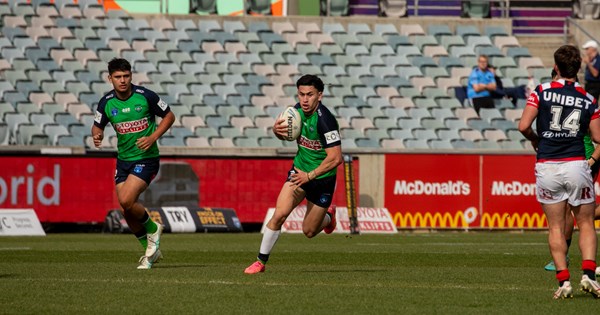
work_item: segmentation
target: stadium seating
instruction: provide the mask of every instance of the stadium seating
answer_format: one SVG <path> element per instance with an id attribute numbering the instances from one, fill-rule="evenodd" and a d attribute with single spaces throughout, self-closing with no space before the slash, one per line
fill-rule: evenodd
<path id="1" fill-rule="evenodd" d="M 492 26 L 459 25 L 453 30 L 446 25 L 392 24 L 382 20 L 372 24 L 356 22 L 344 24 L 329 19 L 321 24 L 309 21 L 302 22 L 204 18 L 197 21 L 183 17 L 147 20 L 121 11 L 105 13 L 100 6 L 8 5 L 0 38 L 0 83 L 1 91 L 0 144 L 13 144 L 88 145 L 90 116 L 100 97 L 111 88 L 106 82 L 106 62 L 116 56 L 130 60 L 135 70 L 134 81 L 155 91 L 170 104 L 177 117 L 176 127 L 158 144 L 172 146 L 192 146 L 242 147 L 265 146 L 282 147 L 292 145 L 273 138 L 269 131 L 282 106 L 293 105 L 296 89 L 294 82 L 303 73 L 318 73 L 327 84 L 324 102 L 338 118 L 345 143 L 351 147 L 388 148 L 435 148 L 442 149 L 476 147 L 516 148 L 522 139 L 512 139 L 520 111 L 507 101 L 499 101 L 495 111 L 482 111 L 480 117 L 454 97 L 454 88 L 462 86 L 478 53 L 489 54 L 509 87 L 533 76 L 539 81 L 548 79 L 548 69 L 503 28 Z M 331 2 L 331 14 L 344 15 L 348 8 L 347 1 Z M 481 139 L 458 131 L 471 128 L 482 133 Z M 214 9 L 208 0 L 200 11 Z M 391 133 L 390 130 L 408 130 L 411 134 Z M 257 1 L 250 10 L 261 11 Z"/>

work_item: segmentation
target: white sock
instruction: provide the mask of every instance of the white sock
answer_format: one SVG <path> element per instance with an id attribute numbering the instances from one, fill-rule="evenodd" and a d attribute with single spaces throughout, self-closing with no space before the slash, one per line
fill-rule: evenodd
<path id="1" fill-rule="evenodd" d="M 265 227 L 264 235 L 263 236 L 259 252 L 260 254 L 269 255 L 276 242 L 277 241 L 280 234 L 280 230 L 274 231 L 267 227 Z"/>
<path id="2" fill-rule="evenodd" d="M 331 218 L 329 214 L 327 212 L 326 215 L 325 215 L 320 228 L 321 230 L 323 229 L 331 223 Z"/>

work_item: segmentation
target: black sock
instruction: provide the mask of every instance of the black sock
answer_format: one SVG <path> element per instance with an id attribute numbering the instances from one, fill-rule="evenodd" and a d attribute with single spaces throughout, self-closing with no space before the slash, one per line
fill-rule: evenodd
<path id="1" fill-rule="evenodd" d="M 147 234 L 145 230 L 143 230 L 143 229 L 139 231 L 134 233 L 134 234 L 138 239 L 142 237 L 146 236 L 146 234 Z"/>
<path id="2" fill-rule="evenodd" d="M 143 218 L 138 219 L 139 222 L 143 224 L 147 221 L 148 221 L 149 217 L 148 213 L 145 210 L 144 213 L 142 217 Z"/>
<path id="3" fill-rule="evenodd" d="M 264 264 L 266 264 L 269 258 L 269 254 L 263 254 L 259 253 L 257 258 Z"/>
<path id="4" fill-rule="evenodd" d="M 588 278 L 592 280 L 596 280 L 595 270 L 585 269 L 583 270 L 583 274 L 588 276 Z"/>

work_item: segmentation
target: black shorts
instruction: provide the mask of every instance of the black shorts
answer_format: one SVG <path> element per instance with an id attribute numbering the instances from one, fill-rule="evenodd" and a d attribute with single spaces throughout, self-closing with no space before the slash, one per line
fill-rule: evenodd
<path id="1" fill-rule="evenodd" d="M 327 208 L 331 205 L 336 183 L 336 175 L 326 177 L 312 180 L 300 186 L 304 190 L 306 194 L 305 198 L 309 201 L 323 208 Z M 293 165 L 291 169 L 288 173 L 287 181 L 290 181 L 291 175 L 296 172 Z"/>
<path id="2" fill-rule="evenodd" d="M 138 177 L 143 180 L 149 185 L 158 173 L 160 164 L 159 158 L 150 158 L 152 159 L 147 159 L 135 161 L 125 161 L 117 159 L 116 167 L 115 180 L 115 185 L 125 181 L 130 174 Z"/>

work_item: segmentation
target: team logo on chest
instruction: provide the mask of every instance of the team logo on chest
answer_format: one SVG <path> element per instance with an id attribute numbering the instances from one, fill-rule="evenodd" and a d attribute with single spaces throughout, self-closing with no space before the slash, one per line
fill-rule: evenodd
<path id="1" fill-rule="evenodd" d="M 135 106 L 135 111 L 138 112 L 138 113 L 142 111 L 142 106 L 138 104 L 138 105 Z"/>
<path id="2" fill-rule="evenodd" d="M 111 112 L 112 117 L 113 116 L 117 116 L 118 112 L 118 110 L 116 109 L 112 109 Z"/>

